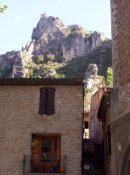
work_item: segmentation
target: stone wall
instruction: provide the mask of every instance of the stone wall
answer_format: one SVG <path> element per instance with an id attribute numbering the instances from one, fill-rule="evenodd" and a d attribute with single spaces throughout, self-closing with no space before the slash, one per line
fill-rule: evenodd
<path id="1" fill-rule="evenodd" d="M 113 68 L 114 77 L 113 98 L 113 110 L 112 119 L 113 121 L 111 125 L 112 151 L 113 151 L 112 158 L 113 162 L 111 173 L 113 175 L 126 175 L 130 174 L 129 169 L 130 169 L 128 165 L 127 169 L 124 173 L 122 170 L 123 163 L 125 155 L 130 144 L 129 134 L 130 132 L 130 78 L 130 17 L 130 1 L 128 0 L 111 0 L 111 4 L 112 24 L 112 46 Z M 129 163 L 130 162 L 125 162 L 125 164 Z"/>
<path id="2" fill-rule="evenodd" d="M 130 145 L 130 113 L 124 115 L 120 120 L 113 122 L 111 126 L 111 130 L 112 146 L 113 144 L 112 151 L 112 163 L 111 175 L 127 175 L 130 174 L 130 169 L 128 165 L 126 168 L 127 174 L 124 174 L 126 173 L 122 172 L 122 168 L 124 163 L 126 152 L 127 152 Z M 129 166 L 129 162 L 125 162 L 126 165 L 128 163 Z"/>
<path id="3" fill-rule="evenodd" d="M 91 101 L 91 105 L 90 114 L 91 114 L 89 126 L 90 132 L 90 140 L 95 140 L 99 142 L 100 143 L 104 142 L 103 141 L 103 135 L 102 120 L 101 122 L 98 118 L 98 112 L 101 101 L 101 99 L 105 91 L 104 88 L 100 88 L 93 96 Z"/>
<path id="4" fill-rule="evenodd" d="M 105 171 L 105 175 L 111 175 L 111 173 L 114 166 L 115 168 L 115 162 L 113 158 L 114 156 L 114 151 L 112 146 L 111 149 L 111 154 L 109 154 L 108 149 L 108 148 L 110 145 L 108 143 L 108 128 L 110 124 L 111 126 L 112 118 L 112 102 L 111 104 L 112 99 L 112 95 L 113 95 L 111 90 L 112 90 L 111 88 L 109 92 L 108 92 L 109 94 L 110 102 L 108 106 L 107 107 L 106 116 L 105 116 L 104 131 L 104 139 L 105 137 L 104 142 L 105 142 L 104 147 L 104 156 L 105 160 L 104 158 Z M 111 143 L 112 145 L 112 142 Z"/>
<path id="5" fill-rule="evenodd" d="M 130 13 L 130 4 L 129 0 L 121 0 L 120 2 L 116 0 L 111 0 L 112 23 L 112 39 L 113 37 L 112 44 L 112 52 L 113 64 L 114 84 L 114 90 L 116 90 L 116 95 L 118 92 L 118 99 L 116 102 L 115 113 L 117 114 L 114 114 L 113 119 L 116 119 L 122 116 L 123 114 L 128 112 L 129 111 L 130 101 L 127 97 L 130 96 L 129 88 L 130 76 L 130 71 L 129 73 L 130 67 L 130 17 L 129 19 Z M 117 104 L 118 102 L 118 106 Z"/>
<path id="6" fill-rule="evenodd" d="M 81 165 L 82 143 L 82 118 L 83 110 L 82 112 L 83 102 L 83 87 L 74 85 L 58 85 L 53 86 L 56 90 L 55 104 L 56 108 L 56 112 L 54 116 L 40 115 L 38 114 L 39 104 L 39 88 L 45 86 L 35 85 L 1 85 L 0 88 L 0 175 L 23 175 L 23 155 L 27 155 L 31 153 L 31 137 L 32 133 L 61 133 L 61 155 L 67 155 L 67 160 L 66 175 L 81 175 Z"/>
<path id="7" fill-rule="evenodd" d="M 130 81 L 129 71 L 126 71 L 130 69 L 130 60 L 129 62 L 130 54 L 130 17 L 129 19 L 130 13 L 130 4 L 129 0 L 121 0 L 120 2 L 117 0 L 111 0 L 111 4 L 112 20 L 112 35 L 113 57 L 113 61 L 114 79 L 114 85 L 116 86 L 125 84 L 129 81 Z"/>

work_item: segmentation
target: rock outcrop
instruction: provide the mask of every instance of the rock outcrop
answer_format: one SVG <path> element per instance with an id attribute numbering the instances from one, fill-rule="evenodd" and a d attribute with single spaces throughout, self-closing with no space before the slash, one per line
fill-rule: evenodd
<path id="1" fill-rule="evenodd" d="M 102 86 L 103 80 L 99 75 L 98 77 L 98 66 L 95 64 L 89 64 L 89 65 L 85 73 L 85 81 L 84 79 L 85 85 L 85 89 L 90 90 L 92 88 L 93 88 L 93 92 L 99 88 L 99 86 Z"/>
<path id="2" fill-rule="evenodd" d="M 101 33 L 95 32 L 89 32 L 85 30 L 85 29 L 78 25 L 73 25 L 65 27 L 65 26 L 61 20 L 57 17 L 53 17 L 51 16 L 47 17 L 46 14 L 42 14 L 40 19 L 37 25 L 33 30 L 32 34 L 31 41 L 26 44 L 21 50 L 22 51 L 15 51 L 7 52 L 6 54 L 0 55 L 0 75 L 2 78 L 3 72 L 8 72 L 7 77 L 27 77 L 28 75 L 28 71 L 27 64 L 31 61 L 37 64 L 46 62 L 49 60 L 54 61 L 65 63 L 73 59 L 79 58 L 82 56 L 86 55 L 92 51 L 92 50 L 101 45 L 102 45 L 105 40 L 109 40 Z M 44 59 L 39 61 L 39 57 Z M 6 71 L 9 70 L 11 71 Z"/>
<path id="3" fill-rule="evenodd" d="M 84 101 L 84 109 L 86 110 L 90 110 L 90 106 L 92 98 L 92 97 L 99 89 L 100 88 L 105 86 L 105 84 L 102 77 L 98 75 L 98 66 L 95 64 L 89 64 L 89 65 L 85 73 L 85 78 L 84 82 L 85 84 L 84 89 L 85 87 L 84 92 L 85 92 Z"/>
<path id="4" fill-rule="evenodd" d="M 57 18 L 50 16 L 51 17 L 47 17 L 44 13 L 44 15 L 41 15 L 40 21 L 38 23 L 36 27 L 36 28 L 33 29 L 32 38 L 32 39 L 34 46 L 33 53 L 35 57 L 39 56 L 40 55 L 53 54 L 51 55 L 60 56 L 58 55 L 62 54 L 61 45 L 62 41 L 66 36 L 66 29 L 64 25 L 60 19 L 56 17 Z"/>
<path id="5" fill-rule="evenodd" d="M 63 55 L 63 57 L 65 61 L 69 61 L 76 57 L 80 57 L 85 55 L 89 53 L 94 49 L 102 44 L 106 39 L 103 34 L 102 34 L 95 32 L 88 35 L 83 34 L 85 33 L 74 33 L 74 34 L 72 33 L 66 37 L 62 43 Z"/>

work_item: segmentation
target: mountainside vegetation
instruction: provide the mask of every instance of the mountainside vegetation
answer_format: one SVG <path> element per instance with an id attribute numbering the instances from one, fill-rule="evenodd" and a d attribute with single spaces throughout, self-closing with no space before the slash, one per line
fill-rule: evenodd
<path id="1" fill-rule="evenodd" d="M 0 13 L 2 13 L 7 9 L 7 5 L 2 5 L 0 2 Z"/>
<path id="2" fill-rule="evenodd" d="M 55 74 L 52 74 L 51 77 L 56 78 L 85 78 L 85 73 L 89 64 L 97 64 L 97 65 L 99 69 L 98 74 L 101 76 L 107 77 L 107 69 L 112 66 L 112 62 L 111 47 L 107 47 L 105 48 L 101 46 L 99 46 L 90 53 L 85 56 L 72 59 L 72 60 L 65 63 L 59 62 L 52 59 L 44 59 L 43 60 L 44 56 L 40 56 L 38 60 L 37 58 L 37 63 L 31 62 L 28 64 L 29 68 L 29 73 L 28 77 L 39 78 L 45 77 L 51 70 L 55 70 Z M 39 72 L 39 73 L 36 72 L 40 71 Z M 29 65 L 30 63 L 30 67 Z M 109 82 L 108 83 L 109 85 Z"/>
<path id="3" fill-rule="evenodd" d="M 32 34 L 31 41 L 27 43 L 25 47 L 24 47 L 19 51 L 11 51 L 4 54 L 0 56 L 0 78 L 61 78 L 85 78 L 85 73 L 87 69 L 89 64 L 96 64 L 98 67 L 98 74 L 106 79 L 108 73 L 107 69 L 112 66 L 111 44 L 111 40 L 105 37 L 104 33 L 95 32 L 97 31 L 91 32 L 87 31 L 83 27 L 76 24 L 74 25 L 70 25 L 66 27 L 61 20 L 57 17 L 53 17 L 51 16 L 47 17 L 46 14 L 42 14 L 40 19 L 37 25 L 33 30 Z M 2 10 L 6 9 L 6 7 L 0 7 Z M 108 79 L 108 83 L 110 82 Z"/>
<path id="4" fill-rule="evenodd" d="M 64 74 L 66 77 L 71 78 L 76 78 L 76 77 L 80 78 L 84 78 L 85 74 L 85 70 L 86 71 L 89 64 L 97 64 L 99 70 L 98 74 L 102 76 L 104 75 L 106 78 L 106 71 L 108 67 L 111 67 L 112 63 L 112 61 L 111 56 L 112 58 L 111 52 L 111 48 L 105 48 L 105 49 L 100 46 L 101 47 L 99 47 L 95 49 L 89 54 L 85 56 L 77 58 L 78 59 L 73 59 L 70 61 L 64 66 L 59 68 L 57 72 Z"/>

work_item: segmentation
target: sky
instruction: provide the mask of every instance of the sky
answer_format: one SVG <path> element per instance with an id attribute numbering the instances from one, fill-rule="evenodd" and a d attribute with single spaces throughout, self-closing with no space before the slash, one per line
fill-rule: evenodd
<path id="1" fill-rule="evenodd" d="M 6 4 L 9 6 L 8 7 L 7 11 L 2 14 L 0 14 L 0 54 L 3 54 L 8 51 L 17 50 L 21 50 L 21 48 L 25 46 L 27 42 L 31 40 L 31 36 L 33 28 L 36 27 L 41 15 L 42 14 L 46 13 L 47 16 L 51 16 L 58 17 L 62 20 L 66 27 L 68 25 L 77 24 L 83 26 L 88 31 L 95 31 L 102 32 L 109 38 L 111 38 L 111 25 L 110 4 L 110 0 L 0 0 L 1 5 L 2 4 Z"/>

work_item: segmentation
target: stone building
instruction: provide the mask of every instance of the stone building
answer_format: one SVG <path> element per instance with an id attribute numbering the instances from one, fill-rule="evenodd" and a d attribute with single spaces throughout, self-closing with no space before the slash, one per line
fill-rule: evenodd
<path id="1" fill-rule="evenodd" d="M 91 101 L 91 106 L 90 111 L 91 115 L 89 123 L 90 135 L 90 139 L 96 141 L 94 142 L 102 144 L 103 140 L 103 136 L 102 123 L 102 119 L 99 119 L 98 116 L 99 111 L 98 113 L 101 103 L 101 99 L 102 101 L 103 96 L 105 93 L 105 88 L 99 88 L 95 93 L 92 98 Z"/>
<path id="2" fill-rule="evenodd" d="M 111 128 L 112 150 L 112 161 L 111 174 L 114 175 L 129 175 L 130 173 L 130 1 L 128 0 L 111 0 L 111 4 L 112 24 L 112 44 L 113 70 L 114 78 L 113 97 L 112 102 L 113 100 L 113 109 L 112 120 Z"/>
<path id="3" fill-rule="evenodd" d="M 82 144 L 82 132 L 83 98 L 83 81 L 75 79 L 73 80 L 66 79 L 58 80 L 46 79 L 7 79 L 5 80 L 0 80 L 0 175 L 42 175 L 43 173 L 47 175 L 51 173 L 56 174 L 77 175 L 81 175 Z"/>
<path id="4" fill-rule="evenodd" d="M 111 113 L 111 105 L 110 101 L 111 97 L 111 90 L 113 89 L 106 87 L 101 87 L 97 89 L 97 90 L 92 96 L 91 98 L 90 111 L 85 112 L 84 119 L 84 128 L 83 149 L 83 165 L 84 163 L 83 171 L 83 175 L 91 174 L 98 175 L 98 174 L 103 175 L 110 175 L 111 161 L 111 148 L 110 133 Z"/>

